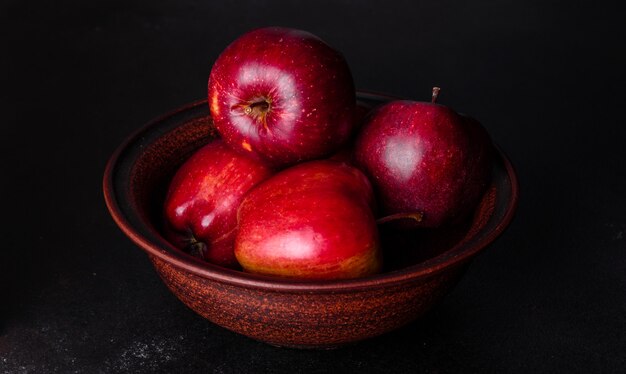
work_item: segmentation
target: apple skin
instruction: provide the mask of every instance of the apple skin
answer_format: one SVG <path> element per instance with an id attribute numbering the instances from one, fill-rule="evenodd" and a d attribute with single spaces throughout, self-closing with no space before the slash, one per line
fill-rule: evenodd
<path id="1" fill-rule="evenodd" d="M 217 129 L 224 141 L 234 149 L 242 150 L 262 159 L 276 167 L 285 166 L 302 161 L 328 156 L 344 144 L 351 135 L 354 127 L 353 118 L 356 106 L 356 99 L 353 79 L 347 63 L 341 54 L 317 37 L 307 32 L 288 28 L 269 27 L 251 31 L 239 37 L 223 51 L 213 65 L 208 82 L 208 101 L 211 113 Z"/>
<path id="2" fill-rule="evenodd" d="M 448 107 L 434 103 L 399 100 L 388 103 L 374 110 L 368 117 L 355 144 L 355 162 L 370 178 L 379 199 L 383 215 L 421 213 L 421 220 L 404 223 L 398 226 L 436 228 L 444 225 L 457 223 L 466 217 L 478 203 L 491 178 L 493 146 L 489 135 L 479 122 L 471 118 L 457 113 Z"/>
<path id="3" fill-rule="evenodd" d="M 170 184 L 164 207 L 164 215 L 166 220 L 165 233 L 168 239 L 178 247 L 217 265 L 234 268 L 238 266 L 234 253 L 234 243 L 237 221 L 237 210 L 246 193 L 254 186 L 270 176 L 273 172 L 267 165 L 232 150 L 220 140 L 215 140 L 196 151 L 177 171 Z"/>
<path id="4" fill-rule="evenodd" d="M 245 271 L 252 273 L 302 279 L 341 279 L 362 277 L 379 272 L 382 264 L 378 233 L 373 211 L 375 202 L 371 185 L 366 176 L 357 169 L 342 162 L 327 160 L 319 160 L 302 163 L 277 173 L 251 191 L 240 206 L 238 214 L 239 227 L 235 243 L 235 255 Z"/>

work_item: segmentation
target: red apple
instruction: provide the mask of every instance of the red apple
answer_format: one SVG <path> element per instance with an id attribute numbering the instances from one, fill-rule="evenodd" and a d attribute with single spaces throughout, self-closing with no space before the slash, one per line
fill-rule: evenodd
<path id="1" fill-rule="evenodd" d="M 166 219 L 166 235 L 177 246 L 208 261 L 222 266 L 233 267 L 237 266 L 233 248 L 237 222 L 237 209 L 248 190 L 271 175 L 271 169 L 262 163 L 231 150 L 221 140 L 216 140 L 201 148 L 180 167 L 170 184 L 163 211 Z"/>
<path id="2" fill-rule="evenodd" d="M 239 227 L 235 243 L 235 255 L 246 272 L 306 279 L 332 279 L 361 277 L 378 272 L 381 267 L 378 233 L 372 209 L 375 203 L 372 188 L 365 175 L 357 169 L 342 162 L 323 160 L 302 163 L 279 172 L 251 191 L 240 206 L 238 216 Z"/>
<path id="3" fill-rule="evenodd" d="M 448 107 L 435 104 L 439 88 L 434 88 L 432 102 L 392 101 L 376 109 L 368 118 L 356 142 L 355 151 L 355 161 L 370 178 L 378 195 L 383 214 L 400 216 L 411 215 L 417 222 L 410 226 L 435 227 L 460 221 L 476 206 L 490 180 L 492 143 L 485 129 L 475 120 L 457 113 Z"/>
<path id="4" fill-rule="evenodd" d="M 241 36 L 223 51 L 213 66 L 208 83 L 208 100 L 211 113 L 218 131 L 226 143 L 233 148 L 245 151 L 269 162 L 275 166 L 282 166 L 329 155 L 345 143 L 352 133 L 356 100 L 353 80 L 347 63 L 342 55 L 319 38 L 307 32 L 285 28 L 272 27 L 254 30 Z"/>

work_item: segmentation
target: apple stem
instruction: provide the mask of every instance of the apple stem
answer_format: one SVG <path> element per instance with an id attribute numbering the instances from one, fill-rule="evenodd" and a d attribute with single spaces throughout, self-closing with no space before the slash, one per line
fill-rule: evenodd
<path id="1" fill-rule="evenodd" d="M 421 222 L 424 216 L 425 215 L 421 212 L 414 212 L 410 213 L 398 213 L 379 218 L 376 222 L 379 225 L 384 224 L 388 222 L 403 219 L 411 219 L 417 222 Z"/>
<path id="2" fill-rule="evenodd" d="M 433 87 L 432 92 L 432 97 L 431 101 L 432 103 L 436 103 L 437 100 L 441 89 L 440 87 Z"/>

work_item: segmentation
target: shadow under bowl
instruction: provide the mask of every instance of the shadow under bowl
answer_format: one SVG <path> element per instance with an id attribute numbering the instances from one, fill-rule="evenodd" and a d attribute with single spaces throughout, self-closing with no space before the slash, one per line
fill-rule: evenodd
<path id="1" fill-rule="evenodd" d="M 130 136 L 113 154 L 106 168 L 103 183 L 106 204 L 115 222 L 134 243 L 146 252 L 164 283 L 187 306 L 210 321 L 227 329 L 273 345 L 303 348 L 331 348 L 383 334 L 411 322 L 427 311 L 447 294 L 458 281 L 472 258 L 494 241 L 510 223 L 518 202 L 518 186 L 515 171 L 506 156 L 497 149 L 494 162 L 492 183 L 468 224 L 451 240 L 433 240 L 445 244 L 430 257 L 406 266 L 396 266 L 377 275 L 358 279 L 335 281 L 301 281 L 255 275 L 228 269 L 204 262 L 173 247 L 161 234 L 162 206 L 169 180 L 180 165 L 197 149 L 218 136 L 213 126 L 206 101 L 198 101 L 158 118 Z M 360 107 L 364 110 L 390 100 L 388 96 L 360 92 L 358 96 Z M 449 235 L 444 231 L 428 234 L 435 238 Z"/>

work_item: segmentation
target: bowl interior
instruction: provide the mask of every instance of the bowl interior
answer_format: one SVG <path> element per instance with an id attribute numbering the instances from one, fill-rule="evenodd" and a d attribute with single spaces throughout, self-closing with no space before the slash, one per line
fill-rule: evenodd
<path id="1" fill-rule="evenodd" d="M 176 170 L 195 150 L 218 136 L 211 121 L 208 107 L 205 101 L 198 101 L 156 119 L 129 137 L 112 156 L 106 170 L 103 184 L 106 203 L 114 219 L 127 236 L 148 253 L 199 276 L 225 282 L 253 287 L 274 288 L 294 291 L 323 290 L 350 287 L 363 287 L 401 281 L 428 276 L 465 261 L 489 244 L 499 236 L 511 220 L 517 204 L 518 188 L 514 170 L 504 154 L 496 149 L 492 183 L 472 218 L 463 224 L 444 230 L 422 230 L 399 234 L 393 230 L 382 228 L 381 232 L 386 268 L 384 272 L 371 277 L 352 280 L 330 281 L 298 281 L 249 274 L 224 268 L 204 262 L 173 247 L 161 234 L 162 206 L 169 181 Z M 358 93 L 359 105 L 364 108 L 369 108 L 391 100 L 388 96 L 366 93 Z"/>

